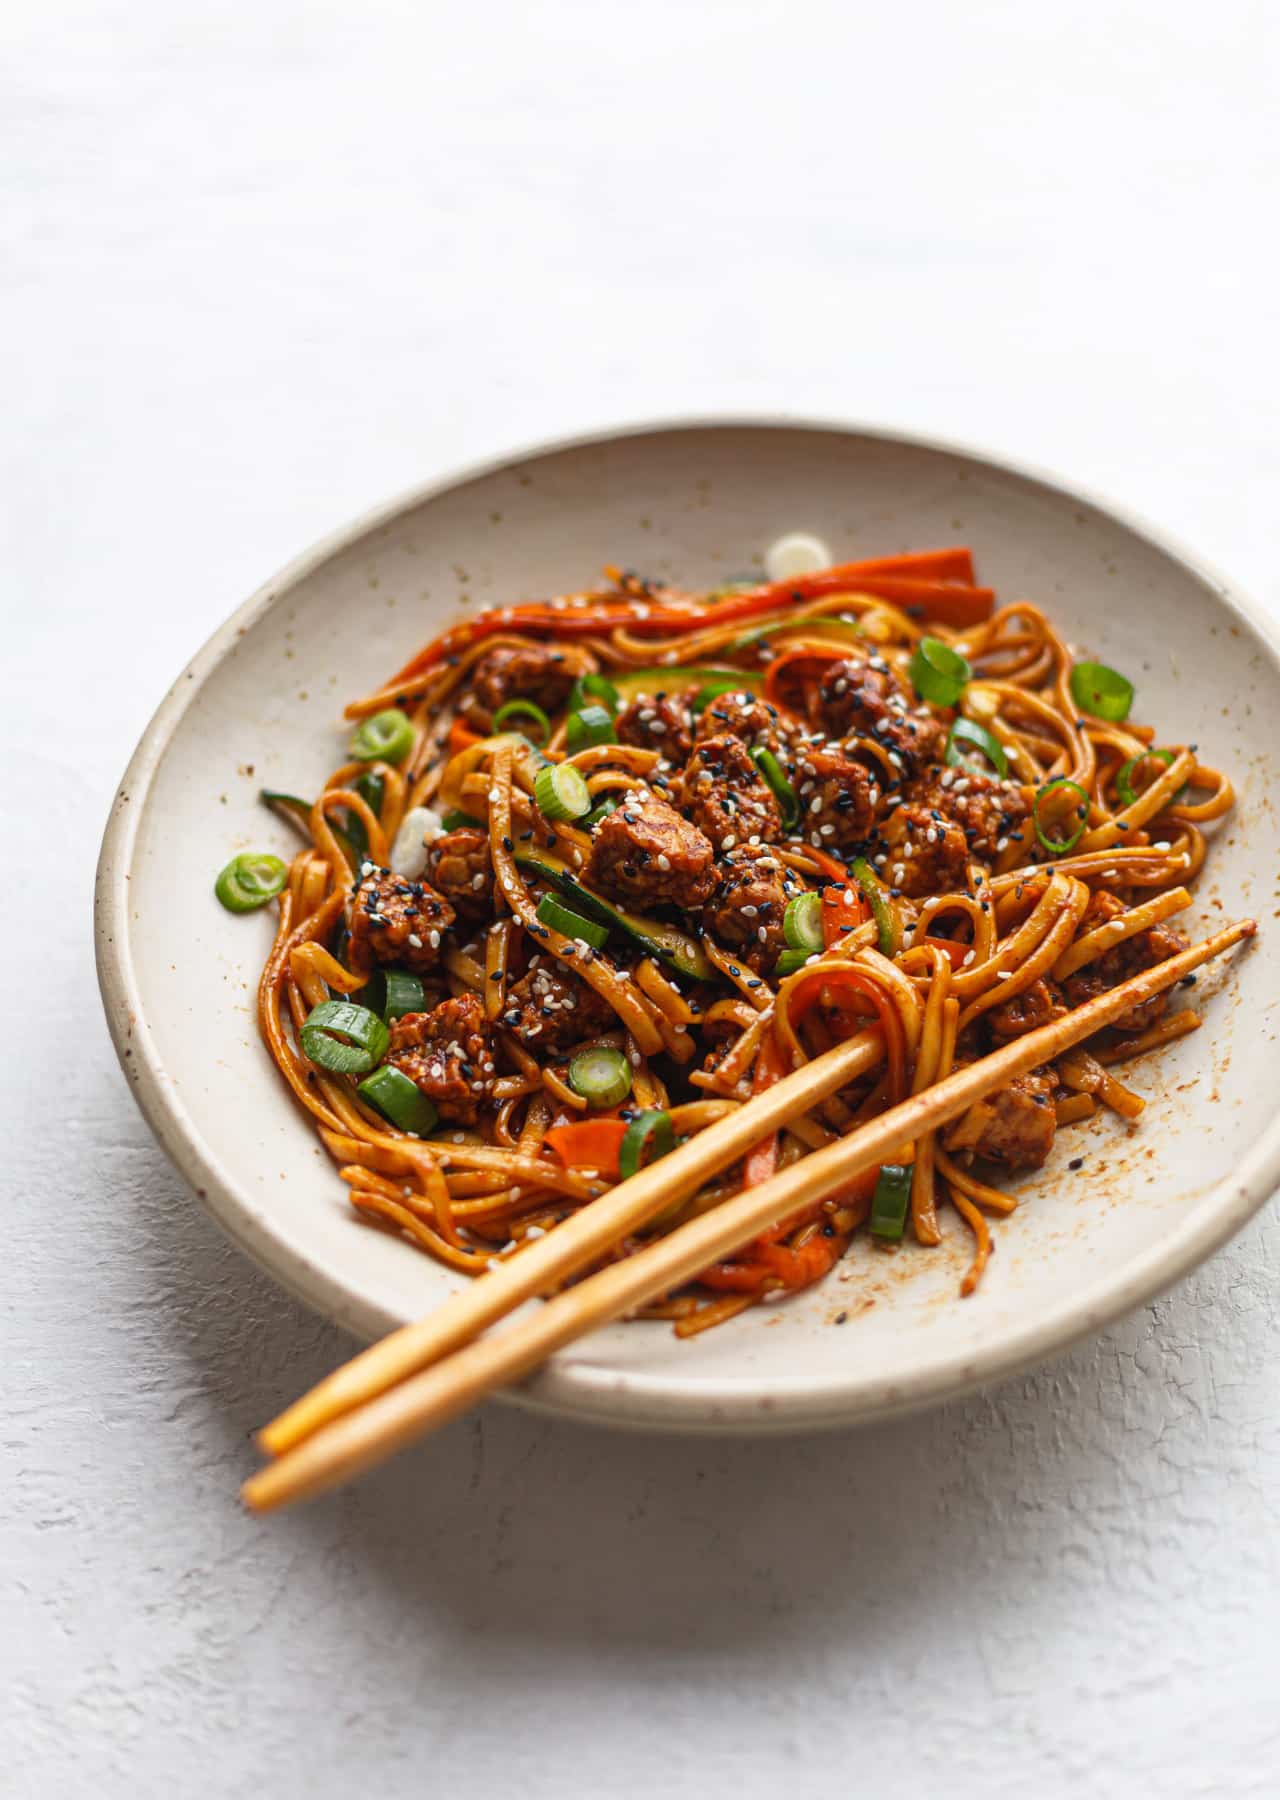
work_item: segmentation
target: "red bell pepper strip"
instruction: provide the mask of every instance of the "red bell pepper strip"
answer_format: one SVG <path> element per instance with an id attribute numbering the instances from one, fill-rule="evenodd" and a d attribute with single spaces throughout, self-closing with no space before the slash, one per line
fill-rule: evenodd
<path id="1" fill-rule="evenodd" d="M 930 947 L 941 951 L 950 959 L 953 971 L 957 971 L 964 966 L 965 960 L 972 950 L 972 946 L 965 942 L 946 939 L 939 936 L 927 935 L 915 941 L 917 946 Z"/>
<path id="2" fill-rule="evenodd" d="M 867 920 L 871 913 L 860 892 L 847 885 L 830 885 L 821 892 L 821 917 L 824 945 L 827 949 Z"/>
<path id="3" fill-rule="evenodd" d="M 979 623 L 990 616 L 995 601 L 994 589 L 912 576 L 864 574 L 859 565 L 851 564 L 730 596 L 698 608 L 653 608 L 646 618 L 635 621 L 632 627 L 639 635 L 657 635 L 674 628 L 692 629 L 741 622 L 798 600 L 816 599 L 854 590 L 890 602 L 910 612 L 957 628 Z"/>
<path id="4" fill-rule="evenodd" d="M 567 1169 L 597 1169 L 604 1175 L 620 1176 L 619 1153 L 628 1123 L 620 1119 L 597 1118 L 553 1127 L 545 1133 L 545 1139 Z"/>
<path id="5" fill-rule="evenodd" d="M 844 884 L 848 881 L 849 871 L 846 865 L 838 859 L 816 846 L 812 846 L 806 843 L 803 848 L 807 856 L 829 880 Z"/>
<path id="6" fill-rule="evenodd" d="M 976 580 L 971 550 L 963 545 L 938 550 L 903 553 L 899 555 L 872 559 L 844 566 L 865 576 L 881 576 L 898 575 L 954 581 L 971 586 Z"/>
<path id="7" fill-rule="evenodd" d="M 624 626 L 641 635 L 660 636 L 673 631 L 744 620 L 775 609 L 795 597 L 816 598 L 855 588 L 960 629 L 989 617 L 995 591 L 974 585 L 970 551 L 959 547 L 849 563 L 700 604 L 606 595 L 558 604 L 537 601 L 489 610 L 446 631 L 421 649 L 386 686 L 403 686 L 473 644 L 497 633 L 531 631 L 559 638 L 593 634 Z"/>
<path id="8" fill-rule="evenodd" d="M 461 718 L 455 718 L 448 734 L 447 746 L 450 756 L 455 755 L 474 744 L 482 741 L 482 734 L 473 730 Z"/>

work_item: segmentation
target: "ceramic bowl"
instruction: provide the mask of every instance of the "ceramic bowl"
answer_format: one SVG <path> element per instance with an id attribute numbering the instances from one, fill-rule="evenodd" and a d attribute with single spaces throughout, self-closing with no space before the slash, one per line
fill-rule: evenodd
<path id="1" fill-rule="evenodd" d="M 104 1005 L 122 1064 L 148 1121 L 205 1206 L 254 1259 L 297 1295 L 362 1338 L 382 1333 L 436 1305 L 457 1278 L 354 1215 L 332 1165 L 287 1095 L 254 1030 L 254 988 L 273 928 L 270 915 L 231 916 L 213 899 L 213 875 L 235 851 L 252 846 L 291 854 L 294 841 L 255 799 L 263 785 L 309 794 L 342 758 L 341 704 L 377 684 L 447 621 L 485 605 L 588 585 L 607 561 L 696 587 L 760 565 L 767 544 L 794 528 L 818 533 L 841 559 L 964 540 L 1004 601 L 1027 596 L 1047 608 L 1073 641 L 1137 680 L 1137 713 L 1234 775 L 1240 805 L 1217 838 L 1190 923 L 1194 932 L 1247 910 L 1265 922 L 1255 946 L 1200 981 L 1206 1026 L 1131 1073 L 1150 1105 L 1136 1131 L 1109 1118 L 1063 1132 L 1049 1166 L 1020 1184 L 1020 1211 L 994 1227 L 999 1249 L 975 1298 L 956 1297 L 970 1242 L 953 1215 L 941 1250 L 877 1254 L 863 1239 L 826 1284 L 683 1343 L 661 1324 L 620 1324 L 569 1349 L 511 1398 L 606 1422 L 685 1429 L 771 1430 L 852 1422 L 933 1401 L 1024 1367 L 1152 1297 L 1218 1247 L 1269 1196 L 1280 1170 L 1273 1013 L 1280 931 L 1270 926 L 1280 854 L 1276 816 L 1280 683 L 1275 632 L 1255 606 L 1165 537 L 1038 473 L 953 446 L 870 430 L 781 422 L 694 422 L 643 428 L 546 447 L 468 471 L 390 504 L 306 553 L 246 602 L 184 669 L 144 734 L 114 803 L 98 870 L 97 948 Z"/>

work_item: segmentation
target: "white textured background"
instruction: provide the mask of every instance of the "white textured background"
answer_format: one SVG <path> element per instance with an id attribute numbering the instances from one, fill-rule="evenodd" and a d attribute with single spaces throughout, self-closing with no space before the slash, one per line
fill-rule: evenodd
<path id="1" fill-rule="evenodd" d="M 668 411 L 777 407 L 935 428 L 1057 467 L 1170 525 L 1278 606 L 1277 9 L 1255 4 L 696 0 L 204 5 L 9 2 L 0 29 L 0 221 L 5 249 L 0 346 L 6 1006 L 0 1663 L 0 1788 L 19 1796 L 627 1796 L 1118 1796 L 1273 1796 L 1279 1791 L 1280 1233 L 1273 1213 L 1166 1301 L 1036 1376 L 938 1413 L 845 1437 L 759 1445 L 612 1437 L 489 1410 L 348 1494 L 263 1525 L 236 1508 L 249 1430 L 346 1350 L 223 1244 L 152 1146 L 112 1062 L 93 984 L 88 915 L 91 867 L 112 787 L 153 704 L 192 649 L 276 564 L 362 507 L 467 458 L 558 431 Z"/>

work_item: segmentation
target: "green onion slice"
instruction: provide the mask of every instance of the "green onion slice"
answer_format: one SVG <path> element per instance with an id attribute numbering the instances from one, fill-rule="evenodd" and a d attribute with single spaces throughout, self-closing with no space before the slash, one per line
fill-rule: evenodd
<path id="1" fill-rule="evenodd" d="M 938 638 L 925 636 L 920 639 L 910 660 L 909 671 L 915 690 L 920 697 L 936 705 L 950 707 L 958 702 L 971 674 L 970 664 L 963 655 Z"/>
<path id="2" fill-rule="evenodd" d="M 793 830 L 800 820 L 800 807 L 798 798 L 773 751 L 763 746 L 758 746 L 750 750 L 750 756 L 779 803 L 784 831 Z"/>
<path id="3" fill-rule="evenodd" d="M 376 969 L 360 993 L 360 1004 L 381 1015 L 388 1024 L 407 1014 L 424 1011 L 425 1006 L 424 985 L 418 976 L 407 971 L 395 969 Z"/>
<path id="4" fill-rule="evenodd" d="M 878 947 L 882 955 L 891 958 L 897 954 L 898 946 L 896 919 L 885 887 L 867 859 L 858 856 L 850 864 L 850 871 L 859 886 L 876 922 L 878 934 Z"/>
<path id="5" fill-rule="evenodd" d="M 631 1091 L 632 1073 L 627 1057 L 619 1048 L 603 1045 L 594 1045 L 579 1051 L 571 1058 L 568 1069 L 568 1082 L 573 1091 L 597 1108 L 608 1108 L 620 1105 Z"/>
<path id="6" fill-rule="evenodd" d="M 1088 794 L 1079 784 L 1066 777 L 1057 777 L 1044 785 L 1037 793 L 1033 807 L 1032 817 L 1037 836 L 1042 846 L 1050 853 L 1056 855 L 1066 854 L 1072 850 L 1084 833 L 1087 825 L 1090 803 Z M 1055 839 L 1049 836 L 1041 816 L 1041 808 L 1047 796 L 1056 791 L 1065 789 L 1073 792 L 1079 799 L 1080 804 L 1075 810 L 1077 823 L 1074 831 L 1067 838 Z"/>
<path id="7" fill-rule="evenodd" d="M 788 947 L 780 953 L 775 965 L 775 975 L 780 979 L 795 973 L 807 963 L 812 955 L 817 954 L 823 946 L 819 945 L 812 949 L 797 947 Z"/>
<path id="8" fill-rule="evenodd" d="M 473 817 L 458 809 L 451 809 L 442 814 L 442 824 L 445 831 L 450 832 L 464 828 L 483 829 L 483 823 Z"/>
<path id="9" fill-rule="evenodd" d="M 870 1235 L 886 1240 L 900 1240 L 903 1235 L 910 1202 L 912 1183 L 912 1169 L 910 1165 L 886 1164 L 881 1167 L 873 1197 L 869 1221 Z"/>
<path id="10" fill-rule="evenodd" d="M 971 745 L 978 749 L 1002 778 L 1009 776 L 1009 765 L 1004 747 L 989 729 L 977 721 L 961 716 L 952 725 L 945 748 L 945 762 L 952 767 L 965 768 L 970 766 L 970 759 L 964 754 L 962 746 Z"/>
<path id="11" fill-rule="evenodd" d="M 383 1065 L 358 1084 L 357 1093 L 392 1123 L 413 1136 L 425 1137 L 435 1129 L 438 1122 L 437 1106 L 402 1071 L 390 1065 Z"/>
<path id="12" fill-rule="evenodd" d="M 617 794 L 608 794 L 594 805 L 581 821 L 583 829 L 591 829 L 619 806 L 620 802 Z"/>
<path id="13" fill-rule="evenodd" d="M 311 1062 L 332 1073 L 363 1074 L 380 1061 L 389 1044 L 389 1032 L 383 1020 L 368 1008 L 350 1001 L 331 1001 L 321 1003 L 312 1009 L 300 1032 L 301 1049 Z"/>
<path id="14" fill-rule="evenodd" d="M 1161 748 L 1151 748 L 1144 751 L 1128 760 L 1119 771 L 1116 777 L 1117 794 L 1125 806 L 1134 805 L 1139 795 L 1132 785 L 1132 774 L 1138 765 L 1149 759 L 1158 759 L 1164 762 L 1166 766 L 1171 766 L 1176 759 L 1176 754 L 1173 750 Z"/>
<path id="15" fill-rule="evenodd" d="M 1073 665 L 1069 681 L 1070 691 L 1076 704 L 1082 711 L 1109 722 L 1119 722 L 1127 718 L 1134 698 L 1134 685 L 1122 674 L 1099 662 L 1083 661 Z"/>
<path id="16" fill-rule="evenodd" d="M 604 707 L 593 703 L 569 714 L 566 723 L 566 745 L 571 754 L 596 745 L 609 744 L 616 741 L 612 717 Z"/>
<path id="17" fill-rule="evenodd" d="M 794 897 L 788 902 L 784 912 L 783 927 L 787 945 L 808 955 L 824 948 L 822 920 L 822 901 L 818 892 L 810 891 Z"/>
<path id="18" fill-rule="evenodd" d="M 495 730 L 502 730 L 514 721 L 531 720 L 541 735 L 536 741 L 540 746 L 548 741 L 551 731 L 550 722 L 545 711 L 535 703 L 529 700 L 517 698 L 507 702 L 494 713 L 492 723 Z"/>
<path id="19" fill-rule="evenodd" d="M 353 732 L 349 746 L 349 753 L 354 760 L 363 761 L 380 760 L 395 764 L 403 761 L 413 748 L 414 738 L 413 728 L 407 716 L 399 708 L 387 708 L 362 721 Z"/>
<path id="20" fill-rule="evenodd" d="M 577 769 L 568 764 L 548 764 L 537 772 L 534 783 L 534 797 L 540 811 L 548 821 L 579 819 L 591 809 L 591 797 L 585 780 Z"/>
<path id="21" fill-rule="evenodd" d="M 640 1168 L 668 1154 L 674 1146 L 674 1133 L 669 1113 L 661 1110 L 647 1110 L 638 1114 L 629 1124 L 619 1149 L 619 1165 L 621 1175 L 624 1179 L 638 1172 Z"/>
<path id="22" fill-rule="evenodd" d="M 610 934 L 604 924 L 583 917 L 550 894 L 546 894 L 540 900 L 536 910 L 539 921 L 571 939 L 580 939 L 598 950 L 604 947 Z"/>
<path id="23" fill-rule="evenodd" d="M 570 693 L 568 707 L 571 712 L 575 712 L 596 701 L 612 716 L 616 716 L 621 704 L 621 696 L 617 687 L 604 674 L 590 673 L 577 678 Z"/>
<path id="24" fill-rule="evenodd" d="M 270 853 L 246 852 L 235 856 L 220 872 L 215 881 L 215 894 L 225 909 L 235 913 L 245 913 L 263 906 L 282 891 L 288 879 L 288 866 L 278 857 Z"/>

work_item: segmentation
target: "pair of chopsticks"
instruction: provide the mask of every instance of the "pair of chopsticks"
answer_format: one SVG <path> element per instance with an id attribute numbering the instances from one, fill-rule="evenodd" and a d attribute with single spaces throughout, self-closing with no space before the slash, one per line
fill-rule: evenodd
<path id="1" fill-rule="evenodd" d="M 819 1201 L 892 1155 L 898 1147 L 942 1126 L 998 1087 L 1060 1054 L 1253 934 L 1255 923 L 1244 919 L 966 1067 L 780 1172 L 563 1292 L 554 1291 L 673 1201 L 691 1194 L 759 1140 L 872 1068 L 884 1054 L 879 1028 L 867 1030 L 827 1052 L 584 1208 L 419 1320 L 358 1355 L 291 1406 L 259 1434 L 260 1447 L 275 1459 L 244 1484 L 243 1499 L 261 1513 L 314 1496 L 360 1474 L 501 1387 L 522 1380 L 565 1345 L 671 1291 L 806 1205 Z M 535 1313 L 499 1332 L 481 1335 L 524 1301 L 553 1293 Z"/>

